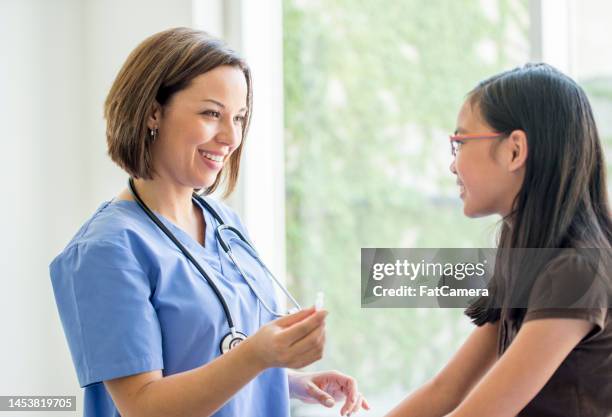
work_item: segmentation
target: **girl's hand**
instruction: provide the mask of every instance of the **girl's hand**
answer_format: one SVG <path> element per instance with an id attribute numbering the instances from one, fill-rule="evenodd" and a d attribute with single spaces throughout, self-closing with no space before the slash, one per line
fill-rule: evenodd
<path id="1" fill-rule="evenodd" d="M 355 379 L 336 371 L 322 371 L 324 372 L 309 373 L 293 372 L 289 373 L 289 382 L 290 394 L 292 398 L 297 398 L 303 402 L 312 404 L 319 403 L 330 408 L 334 406 L 336 402 L 344 398 L 345 400 L 344 404 L 340 411 L 340 415 L 350 415 L 361 409 L 369 410 L 370 406 L 364 396 L 358 391 Z"/>
<path id="2" fill-rule="evenodd" d="M 248 338 L 243 343 L 250 347 L 253 360 L 257 361 L 262 369 L 273 367 L 302 368 L 322 358 L 325 339 L 325 319 L 327 311 L 317 311 L 313 308 L 309 308 L 290 315 L 284 316 L 261 327 L 255 334 Z"/>

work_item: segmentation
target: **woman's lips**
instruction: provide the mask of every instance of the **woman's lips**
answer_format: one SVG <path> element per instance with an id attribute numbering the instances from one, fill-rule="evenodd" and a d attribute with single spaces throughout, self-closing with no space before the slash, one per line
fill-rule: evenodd
<path id="1" fill-rule="evenodd" d="M 220 170 L 223 166 L 223 161 L 216 161 L 211 159 L 204 154 L 204 152 L 200 151 L 199 153 L 202 160 L 207 167 L 212 170 Z"/>

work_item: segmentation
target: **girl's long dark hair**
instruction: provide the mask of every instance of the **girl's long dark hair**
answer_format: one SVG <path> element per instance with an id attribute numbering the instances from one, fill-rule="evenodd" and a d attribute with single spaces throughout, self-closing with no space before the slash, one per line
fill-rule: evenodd
<path id="1" fill-rule="evenodd" d="M 507 135 L 516 130 L 523 130 L 527 136 L 528 154 L 523 185 L 515 199 L 512 212 L 503 221 L 499 235 L 497 259 L 494 276 L 499 277 L 516 265 L 510 252 L 527 248 L 611 248 L 612 230 L 606 184 L 606 174 L 603 151 L 590 104 L 583 89 L 569 77 L 547 64 L 528 64 L 494 76 L 479 83 L 467 96 L 472 105 L 477 107 L 485 121 L 496 131 Z M 466 310 L 466 314 L 478 325 L 499 320 L 502 315 L 520 323 L 524 317 L 525 309 L 514 308 L 506 309 L 502 308 L 512 296 L 502 290 L 500 280 L 493 279 L 493 297 L 479 299 Z M 533 260 L 523 259 L 525 264 L 534 265 Z M 540 266 L 547 261 L 541 258 Z"/>

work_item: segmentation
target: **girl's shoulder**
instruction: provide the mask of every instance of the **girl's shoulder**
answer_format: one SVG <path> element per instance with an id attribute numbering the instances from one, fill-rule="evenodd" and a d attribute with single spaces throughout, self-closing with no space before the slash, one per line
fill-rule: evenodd
<path id="1" fill-rule="evenodd" d="M 600 331 L 609 326 L 609 311 L 612 298 L 612 285 L 610 263 L 610 249 L 588 248 L 571 248 L 560 252 L 558 256 L 551 260 L 543 271 L 536 279 L 531 292 L 524 321 L 548 318 L 572 318 L 586 320 L 594 324 Z"/>

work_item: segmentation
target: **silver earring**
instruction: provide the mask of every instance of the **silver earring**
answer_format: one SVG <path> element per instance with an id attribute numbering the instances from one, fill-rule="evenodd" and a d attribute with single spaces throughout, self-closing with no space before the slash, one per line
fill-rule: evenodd
<path id="1" fill-rule="evenodd" d="M 150 129 L 151 142 L 155 142 L 155 141 L 157 137 L 158 129 L 156 128 L 154 129 Z"/>

